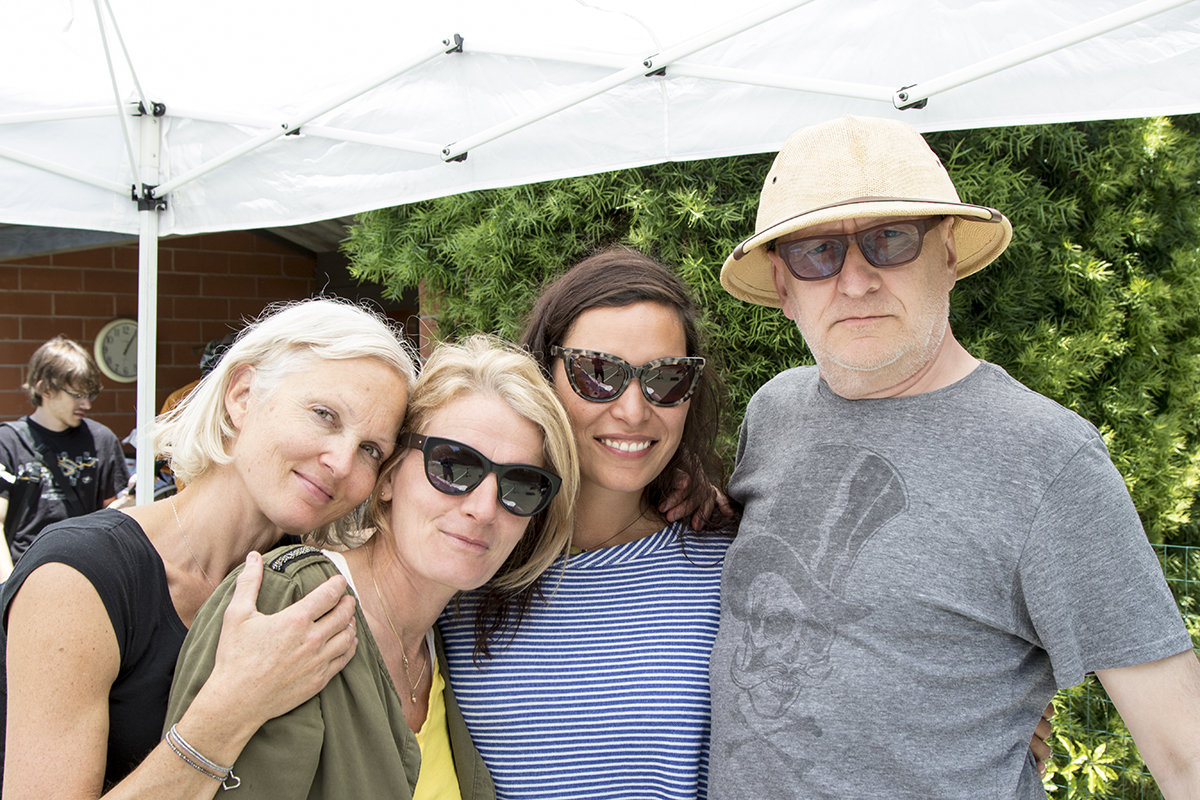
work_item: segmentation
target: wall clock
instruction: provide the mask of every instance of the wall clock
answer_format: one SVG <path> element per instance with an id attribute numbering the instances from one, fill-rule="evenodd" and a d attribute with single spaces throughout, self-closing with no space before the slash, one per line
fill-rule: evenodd
<path id="1" fill-rule="evenodd" d="M 119 318 L 106 323 L 99 332 L 94 343 L 94 353 L 97 364 L 104 375 L 117 382 L 129 383 L 137 380 L 137 337 L 138 325 L 136 320 L 127 318 Z"/>

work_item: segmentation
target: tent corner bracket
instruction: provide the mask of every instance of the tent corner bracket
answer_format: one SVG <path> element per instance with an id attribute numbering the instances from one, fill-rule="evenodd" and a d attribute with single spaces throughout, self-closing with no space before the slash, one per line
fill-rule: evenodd
<path id="1" fill-rule="evenodd" d="M 928 101 L 927 97 L 910 102 L 910 95 L 908 90 L 917 84 L 912 84 L 902 87 L 893 94 L 893 104 L 898 110 L 923 109 L 927 106 Z"/>
<path id="2" fill-rule="evenodd" d="M 156 197 L 154 193 L 156 186 L 146 184 L 142 184 L 142 189 L 140 194 L 136 185 L 131 185 L 131 198 L 137 205 L 139 212 L 146 211 L 165 211 L 168 205 L 166 197 Z"/>
<path id="3" fill-rule="evenodd" d="M 152 111 L 152 116 L 157 118 L 166 115 L 166 105 L 160 102 L 155 101 L 151 103 Z M 147 112 L 144 102 L 138 101 L 134 106 L 132 113 L 133 116 L 145 116 Z"/>

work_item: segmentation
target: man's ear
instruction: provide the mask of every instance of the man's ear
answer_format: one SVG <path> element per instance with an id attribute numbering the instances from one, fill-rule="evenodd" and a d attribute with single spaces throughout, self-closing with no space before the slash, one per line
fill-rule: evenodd
<path id="1" fill-rule="evenodd" d="M 236 368 L 232 373 L 225 392 L 225 408 L 234 428 L 240 430 L 248 409 L 253 381 L 255 374 L 255 368 L 250 365 L 243 365 Z"/>
<path id="2" fill-rule="evenodd" d="M 945 226 L 944 243 L 946 250 L 950 281 L 949 289 L 952 289 L 956 283 L 957 277 L 958 262 L 954 232 L 954 227 L 956 223 L 956 218 L 952 217 L 948 217 L 949 223 Z"/>
<path id="3" fill-rule="evenodd" d="M 780 300 L 782 309 L 786 317 L 794 322 L 798 322 L 797 316 L 792 303 L 792 291 L 788 278 L 790 274 L 782 260 L 774 250 L 768 250 L 767 254 L 772 266 L 772 277 L 775 288 Z"/>

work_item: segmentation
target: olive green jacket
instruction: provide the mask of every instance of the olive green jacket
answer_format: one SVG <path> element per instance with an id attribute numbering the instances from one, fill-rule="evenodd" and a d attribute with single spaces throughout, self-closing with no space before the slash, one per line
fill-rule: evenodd
<path id="1" fill-rule="evenodd" d="M 316 696 L 290 712 L 267 722 L 252 738 L 235 762 L 234 772 L 243 782 L 230 796 L 237 800 L 260 798 L 272 800 L 316 800 L 353 797 L 410 800 L 421 764 L 417 740 L 405 722 L 402 705 L 361 609 L 355 612 L 359 645 L 350 663 Z M 165 727 L 177 722 L 211 672 L 224 613 L 235 588 L 236 570 L 201 608 L 184 643 L 175 672 Z M 338 572 L 334 564 L 312 547 L 295 546 L 276 549 L 264 556 L 264 575 L 257 602 L 258 610 L 269 615 L 290 605 Z M 444 695 L 452 751 L 463 800 L 495 800 L 494 785 L 470 738 L 447 679 Z M 445 675 L 445 661 L 439 636 L 436 649 L 439 665 Z"/>

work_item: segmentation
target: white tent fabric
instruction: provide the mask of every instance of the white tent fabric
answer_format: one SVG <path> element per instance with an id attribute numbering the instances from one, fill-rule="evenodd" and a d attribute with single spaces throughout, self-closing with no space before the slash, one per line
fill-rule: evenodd
<path id="1" fill-rule="evenodd" d="M 747 6 L 720 0 L 452 0 L 423 4 L 376 0 L 211 0 L 201 4 L 140 0 L 2 0 L 0 18 L 0 222 L 134 232 L 140 228 L 129 187 L 154 182 L 168 201 L 158 223 L 162 235 L 304 223 L 451 193 L 660 162 L 775 150 L 792 129 L 846 112 L 899 117 L 922 131 L 1200 111 L 1200 2 L 1092 0 L 810 0 Z M 127 113 L 138 99 L 161 103 L 159 179 L 134 176 L 117 111 L 118 98 Z M 934 92 L 924 109 L 895 110 L 892 94 L 911 84 L 913 96 Z M 1023 47 L 1033 59 L 972 80 L 969 73 L 1004 67 L 1007 55 Z M 141 151 L 138 119 L 125 114 L 135 159 Z M 462 51 L 447 54 L 443 39 L 462 36 Z M 446 161 L 443 149 L 468 155 L 463 162 Z M 115 61 L 115 92 L 104 47 Z"/>
<path id="2" fill-rule="evenodd" d="M 446 194 L 662 162 L 776 150 L 792 129 L 844 113 L 896 117 L 925 130 L 1200 112 L 1200 0 L 790 0 L 771 3 L 694 0 L 449 0 L 425 4 L 386 0 L 218 0 L 0 0 L 0 222 L 140 233 L 142 241 L 138 426 L 143 445 L 153 411 L 155 239 L 164 235 L 301 224 Z"/>

